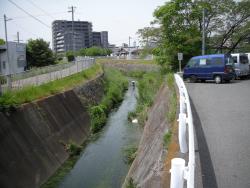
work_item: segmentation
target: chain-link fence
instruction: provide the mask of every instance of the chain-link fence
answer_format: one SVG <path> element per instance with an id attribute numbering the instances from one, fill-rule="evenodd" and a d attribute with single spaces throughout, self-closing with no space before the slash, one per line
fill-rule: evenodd
<path id="1" fill-rule="evenodd" d="M 37 86 L 52 81 L 66 77 L 89 68 L 96 63 L 94 58 L 78 57 L 77 56 L 76 61 L 75 61 L 71 63 L 60 64 L 43 67 L 42 68 L 38 68 L 27 71 L 9 76 L 1 76 L 0 74 L 0 94 L 5 92 L 10 88 L 11 90 L 15 90 L 20 89 L 26 86 L 31 85 Z M 9 83 L 8 79 L 9 81 L 10 79 L 10 85 Z"/>

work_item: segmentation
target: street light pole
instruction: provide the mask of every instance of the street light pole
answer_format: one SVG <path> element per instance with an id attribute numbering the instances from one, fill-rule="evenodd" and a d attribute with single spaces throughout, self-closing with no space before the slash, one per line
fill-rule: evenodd
<path id="1" fill-rule="evenodd" d="M 205 55 L 205 38 L 206 34 L 205 27 L 205 8 L 203 8 L 202 13 L 202 55 Z"/>
<path id="2" fill-rule="evenodd" d="M 73 49 L 73 53 L 75 50 L 75 45 L 74 30 L 74 12 L 76 7 L 72 6 L 68 8 L 71 10 L 67 11 L 72 13 L 72 44 L 73 46 L 72 45 Z"/>
<path id="3" fill-rule="evenodd" d="M 8 89 L 10 90 L 12 86 L 11 79 L 11 64 L 9 56 L 8 40 L 7 35 L 7 21 L 11 20 L 12 19 L 8 19 L 4 13 L 4 17 L 5 33 L 5 41 L 6 45 L 7 61 L 8 67 L 9 71 L 8 69 L 7 81 Z"/>

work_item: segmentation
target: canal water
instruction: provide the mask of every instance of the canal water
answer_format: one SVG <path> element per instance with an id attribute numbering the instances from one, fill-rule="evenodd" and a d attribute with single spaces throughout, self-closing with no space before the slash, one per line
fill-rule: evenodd
<path id="1" fill-rule="evenodd" d="M 62 188 L 120 188 L 129 169 L 129 165 L 125 163 L 124 156 L 124 149 L 129 146 L 134 145 L 138 145 L 141 131 L 138 125 L 130 123 L 128 120 L 128 113 L 135 110 L 137 102 L 137 89 L 130 85 L 126 93 L 123 101 L 119 108 L 113 111 L 109 116 L 107 123 L 103 130 L 95 141 L 89 143 L 87 147 L 84 150 L 74 167 L 66 177 L 64 178 L 59 187 Z"/>

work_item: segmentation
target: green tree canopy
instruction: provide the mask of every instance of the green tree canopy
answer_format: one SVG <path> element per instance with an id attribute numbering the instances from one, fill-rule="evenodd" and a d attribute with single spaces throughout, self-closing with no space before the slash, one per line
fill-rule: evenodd
<path id="1" fill-rule="evenodd" d="M 53 64 L 55 64 L 55 58 L 52 51 L 49 47 L 49 43 L 45 41 L 42 39 L 38 39 L 34 40 L 30 39 L 28 42 L 27 46 L 27 50 L 26 50 L 28 66 L 31 67 L 38 67 L 45 66 Z"/>
<path id="2" fill-rule="evenodd" d="M 5 44 L 5 40 L 4 40 L 0 38 L 0 45 L 1 45 Z"/>
<path id="3" fill-rule="evenodd" d="M 67 51 L 66 54 L 67 59 L 70 63 L 71 62 L 75 60 L 75 56 L 73 51 Z"/>
<path id="4" fill-rule="evenodd" d="M 206 39 L 206 53 L 220 53 L 218 52 L 228 53 L 232 52 L 235 48 L 240 46 L 250 35 L 250 1 L 248 0 L 237 1 L 231 0 L 211 0 L 207 1 L 201 0 L 172 0 L 165 3 L 164 5 L 157 8 L 154 13 L 155 19 L 153 23 L 159 25 L 157 30 L 158 32 L 153 32 L 154 28 L 145 28 L 139 32 L 144 40 L 150 37 L 159 39 L 158 48 L 154 50 L 154 54 L 158 56 L 158 61 L 161 65 L 165 65 L 169 68 L 176 69 L 178 64 L 177 57 L 177 52 L 183 52 L 184 56 L 184 62 L 186 62 L 190 57 L 201 54 L 202 24 L 202 10 L 205 9 L 206 17 L 205 21 Z"/>
<path id="5" fill-rule="evenodd" d="M 94 47 L 96 46 L 89 48 L 84 48 L 79 50 L 78 54 L 82 56 L 106 56 L 111 54 L 113 52 L 109 49 L 98 47 Z"/>

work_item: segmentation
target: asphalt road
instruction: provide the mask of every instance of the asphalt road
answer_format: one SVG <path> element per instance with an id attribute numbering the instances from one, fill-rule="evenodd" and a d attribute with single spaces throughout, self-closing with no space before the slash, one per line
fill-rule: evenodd
<path id="1" fill-rule="evenodd" d="M 204 158 L 201 160 L 202 172 L 203 174 L 207 174 L 213 176 L 213 171 L 215 175 L 215 181 L 212 177 L 211 180 L 216 182 L 209 182 L 211 177 L 207 177 L 207 181 L 203 182 L 204 187 L 234 188 L 250 188 L 250 80 L 244 80 L 240 81 L 238 80 L 228 84 L 202 83 L 187 83 L 187 88 L 195 109 L 198 115 L 194 121 L 200 121 L 198 136 L 203 137 L 203 143 L 205 140 L 205 145 L 200 144 L 199 148 L 200 156 Z M 205 150 L 207 146 L 208 151 Z"/>

